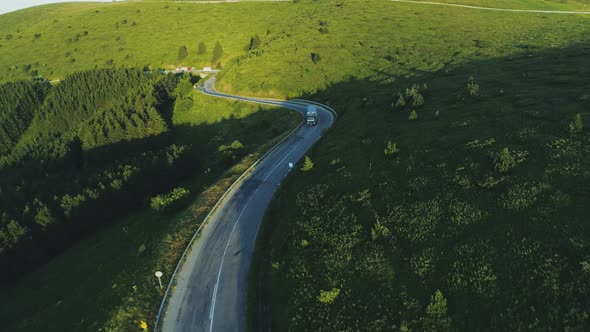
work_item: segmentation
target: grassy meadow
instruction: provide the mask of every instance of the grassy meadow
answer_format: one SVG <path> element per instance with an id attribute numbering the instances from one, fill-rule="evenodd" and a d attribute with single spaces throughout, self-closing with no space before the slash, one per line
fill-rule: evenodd
<path id="1" fill-rule="evenodd" d="M 331 105 L 340 115 L 337 123 L 309 154 L 315 165 L 311 171 L 295 171 L 282 186 L 267 216 L 259 242 L 253 282 L 250 316 L 253 331 L 269 327 L 277 331 L 392 330 L 588 330 L 590 251 L 588 220 L 590 92 L 590 16 L 498 12 L 382 1 L 302 1 L 297 2 L 205 4 L 150 2 L 48 5 L 0 16 L 0 82 L 41 75 L 52 80 L 77 70 L 116 66 L 163 67 L 219 65 L 222 69 L 217 84 L 218 89 L 251 95 L 307 98 Z M 72 250 L 6 292 L 7 296 L 24 299 L 1 309 L 12 330 L 36 330 L 52 321 L 60 330 L 132 330 L 142 318 L 152 322 L 159 294 L 151 271 L 162 265 L 166 276 L 189 232 L 176 233 L 187 222 L 193 230 L 201 220 L 194 205 L 164 225 L 144 211 L 120 222 L 139 233 L 125 233 L 120 225 L 79 244 L 87 249 Z M 201 122 L 216 123 L 216 113 L 246 106 L 250 126 L 267 128 L 273 117 L 253 106 L 195 96 L 192 110 L 175 114 L 174 121 L 184 124 L 186 141 L 199 138 L 191 128 Z M 585 10 L 586 1 L 511 1 L 443 0 L 439 2 L 524 9 Z M 256 147 L 296 122 L 273 122 L 281 127 L 248 143 Z M 153 241 L 146 258 L 138 254 L 138 246 Z M 223 47 L 223 57 L 212 61 L 216 41 Z M 211 126 L 211 131 L 234 132 L 221 126 Z M 203 181 L 195 187 L 199 191 L 212 182 Z M 105 274 L 93 272 L 94 266 L 103 266 Z M 247 49 L 256 35 L 260 42 Z M 164 256 L 166 246 L 177 248 Z M 99 257 L 90 266 L 88 256 Z M 104 247 L 122 248 L 124 254 Z M 576 126 L 578 113 L 584 126 Z M 65 280 L 60 271 L 71 271 Z"/>

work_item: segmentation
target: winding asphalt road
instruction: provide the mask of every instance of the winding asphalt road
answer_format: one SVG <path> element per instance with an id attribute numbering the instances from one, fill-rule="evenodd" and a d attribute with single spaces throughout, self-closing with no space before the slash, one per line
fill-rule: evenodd
<path id="1" fill-rule="evenodd" d="M 532 13 L 555 14 L 567 14 L 571 15 L 573 14 L 590 15 L 590 12 L 586 11 L 571 11 L 549 10 L 538 10 L 516 9 L 512 9 L 493 7 L 486 7 L 469 5 L 465 5 L 449 3 L 444 3 L 428 1 L 414 0 L 389 0 L 395 2 L 409 3 L 418 4 L 430 5 L 447 6 L 463 8 L 472 9 L 494 11 L 512 12 L 523 13 Z"/>
<path id="2" fill-rule="evenodd" d="M 203 228 L 201 236 L 188 254 L 186 261 L 178 273 L 176 286 L 172 293 L 163 321 L 162 328 L 164 332 L 203 331 L 244 331 L 246 322 L 246 299 L 248 287 L 248 274 L 257 234 L 265 212 L 279 184 L 290 171 L 289 163 L 296 163 L 321 136 L 323 130 L 331 126 L 334 121 L 334 114 L 324 107 L 316 103 L 319 117 L 318 125 L 312 127 L 300 126 L 262 159 L 249 176 L 232 190 L 210 219 L 207 226 Z M 288 108 L 305 114 L 309 102 L 300 100 L 294 101 L 285 101 L 235 96 L 217 92 L 214 88 L 214 77 L 198 87 L 203 93 L 218 97 Z"/>

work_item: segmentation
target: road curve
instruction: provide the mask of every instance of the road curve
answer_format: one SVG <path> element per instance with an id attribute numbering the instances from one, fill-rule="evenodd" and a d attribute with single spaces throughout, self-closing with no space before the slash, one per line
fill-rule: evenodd
<path id="1" fill-rule="evenodd" d="M 162 330 L 166 332 L 201 331 L 244 331 L 246 322 L 246 299 L 248 288 L 248 273 L 255 244 L 257 233 L 265 212 L 279 184 L 291 170 L 288 164 L 297 162 L 305 153 L 321 136 L 323 130 L 331 126 L 335 119 L 333 113 L 320 104 L 300 100 L 290 101 L 235 96 L 218 92 L 214 88 L 215 77 L 206 81 L 198 87 L 201 92 L 213 96 L 292 109 L 304 114 L 309 104 L 316 104 L 320 121 L 314 127 L 300 126 L 262 159 L 249 175 L 231 191 L 211 217 L 207 226 L 203 228 L 199 240 L 191 249 L 176 278 L 177 282 L 171 296 L 163 319 Z"/>
<path id="2" fill-rule="evenodd" d="M 412 3 L 416 4 L 433 5 L 447 6 L 463 8 L 472 9 L 482 10 L 497 11 L 509 12 L 526 13 L 532 13 L 555 14 L 573 14 L 590 15 L 590 12 L 586 11 L 568 11 L 546 10 L 535 10 L 517 9 L 513 9 L 490 7 L 485 7 L 469 5 L 465 5 L 449 3 L 444 3 L 427 1 L 407 0 L 389 0 L 395 2 Z"/>

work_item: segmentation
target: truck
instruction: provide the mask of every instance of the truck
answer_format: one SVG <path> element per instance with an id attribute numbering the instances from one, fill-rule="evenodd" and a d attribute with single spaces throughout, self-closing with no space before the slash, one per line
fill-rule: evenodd
<path id="1" fill-rule="evenodd" d="M 318 116 L 317 112 L 316 107 L 315 105 L 308 105 L 307 108 L 306 116 L 306 120 L 307 126 L 314 126 L 317 124 L 318 120 Z"/>

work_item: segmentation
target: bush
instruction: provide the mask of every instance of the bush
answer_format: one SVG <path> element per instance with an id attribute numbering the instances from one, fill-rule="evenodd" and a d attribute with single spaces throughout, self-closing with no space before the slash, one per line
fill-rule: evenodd
<path id="1" fill-rule="evenodd" d="M 532 206 L 539 200 L 544 191 L 548 190 L 550 186 L 544 183 L 523 183 L 521 184 L 516 184 L 500 197 L 499 203 L 503 208 L 515 210 L 523 210 Z"/>
<path id="2" fill-rule="evenodd" d="M 399 147 L 398 149 L 397 144 L 391 141 L 388 141 L 387 145 L 384 151 L 385 155 L 387 156 L 391 156 L 396 155 L 399 151 Z"/>
<path id="3" fill-rule="evenodd" d="M 240 142 L 237 140 L 236 140 L 229 145 L 223 145 L 219 146 L 218 150 L 219 152 L 223 152 L 234 151 L 244 149 L 244 145 Z"/>
<path id="4" fill-rule="evenodd" d="M 396 102 L 395 103 L 395 108 L 401 110 L 405 108 L 406 104 L 405 100 L 402 94 L 398 94 L 398 97 Z"/>
<path id="5" fill-rule="evenodd" d="M 420 107 L 424 105 L 424 98 L 420 92 L 420 88 L 418 85 L 414 85 L 410 88 L 408 90 L 407 88 L 405 93 L 409 106 L 415 108 Z"/>
<path id="6" fill-rule="evenodd" d="M 377 221 L 371 230 L 371 238 L 375 241 L 379 240 L 380 239 L 385 239 L 389 237 L 391 233 L 389 229 L 378 220 Z"/>
<path id="7" fill-rule="evenodd" d="M 403 93 L 398 93 L 394 104 L 395 108 L 402 110 L 407 106 L 414 108 L 418 108 L 424 105 L 425 99 L 422 93 L 428 89 L 426 83 L 421 86 L 415 83 L 412 87 L 408 88 L 407 87 Z"/>
<path id="8" fill-rule="evenodd" d="M 307 156 L 305 156 L 305 159 L 303 167 L 301 169 L 302 171 L 307 172 L 313 169 L 314 165 L 314 164 L 311 159 Z"/>
<path id="9" fill-rule="evenodd" d="M 182 207 L 188 200 L 190 193 L 187 189 L 180 187 L 174 189 L 170 192 L 168 194 L 155 196 L 151 200 L 151 208 L 159 212 L 170 212 L 177 209 Z"/>
<path id="10" fill-rule="evenodd" d="M 418 115 L 416 111 L 414 110 L 412 110 L 409 115 L 408 120 L 413 121 L 417 120 L 418 119 Z"/>
<path id="11" fill-rule="evenodd" d="M 311 59 L 314 64 L 317 64 L 321 59 L 319 53 L 316 53 L 312 52 L 311 55 Z"/>
<path id="12" fill-rule="evenodd" d="M 574 136 L 577 134 L 581 133 L 583 129 L 583 121 L 579 112 L 569 124 L 569 129 L 570 135 Z"/>
<path id="13" fill-rule="evenodd" d="M 218 148 L 218 152 L 222 153 L 222 157 L 227 164 L 232 163 L 236 161 L 236 159 L 243 157 L 247 151 L 244 145 L 240 141 L 236 140 L 229 145 L 220 145 Z"/>
<path id="14" fill-rule="evenodd" d="M 328 22 L 326 21 L 321 21 L 319 22 L 320 28 L 318 29 L 321 34 L 327 34 L 329 32 L 328 27 Z"/>
<path id="15" fill-rule="evenodd" d="M 473 97 L 475 97 L 479 95 L 479 89 L 480 89 L 479 85 L 475 82 L 473 77 L 470 77 L 467 84 L 467 92 L 468 96 Z"/>
<path id="16" fill-rule="evenodd" d="M 328 304 L 332 303 L 340 293 L 340 289 L 336 288 L 332 288 L 332 290 L 326 291 L 320 291 L 320 295 L 318 298 L 319 301 L 323 303 Z"/>
<path id="17" fill-rule="evenodd" d="M 506 173 L 516 165 L 516 161 L 514 157 L 510 152 L 508 148 L 504 148 L 495 159 L 495 169 L 501 173 Z"/>

